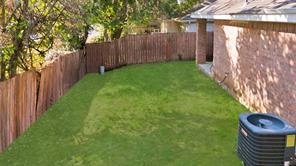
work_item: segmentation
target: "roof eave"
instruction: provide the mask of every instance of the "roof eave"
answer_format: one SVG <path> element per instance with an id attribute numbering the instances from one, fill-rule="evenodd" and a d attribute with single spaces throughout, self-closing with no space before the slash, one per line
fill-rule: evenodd
<path id="1" fill-rule="evenodd" d="M 273 22 L 292 23 L 296 23 L 296 13 L 294 14 L 218 14 L 220 15 L 212 14 L 192 14 L 191 17 L 197 19 L 205 19 L 224 20 L 228 20 L 247 21 L 254 21 L 269 22 Z"/>

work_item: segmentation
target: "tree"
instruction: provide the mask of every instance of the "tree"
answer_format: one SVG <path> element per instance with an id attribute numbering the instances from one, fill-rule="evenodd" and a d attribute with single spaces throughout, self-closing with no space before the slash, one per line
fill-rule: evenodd
<path id="1" fill-rule="evenodd" d="M 0 80 L 12 77 L 16 75 L 17 71 L 26 71 L 41 66 L 44 61 L 43 59 L 49 50 L 53 48 L 55 43 L 59 38 L 63 41 L 78 39 L 80 43 L 75 45 L 71 41 L 68 48 L 76 48 L 74 49 L 82 48 L 87 39 L 88 31 L 90 26 L 84 18 L 88 15 L 83 4 L 87 4 L 86 1 L 54 0 L 25 0 L 21 1 L 17 0 L 13 1 L 9 1 L 1 0 L 1 34 L 0 56 L 1 54 L 0 63 Z"/>
<path id="2" fill-rule="evenodd" d="M 91 20 L 94 15 L 93 14 L 94 5 L 93 1 L 89 0 L 64 0 L 63 4 L 66 8 L 66 12 L 62 18 L 58 27 L 59 31 L 59 38 L 62 42 L 62 44 L 65 48 L 69 50 L 76 49 L 80 49 L 84 48 L 85 45 L 90 31 L 92 22 Z"/>
<path id="3" fill-rule="evenodd" d="M 1 62 L 1 80 L 6 79 L 5 78 L 8 73 L 8 77 L 12 77 L 16 75 L 18 68 L 25 71 L 36 67 L 34 61 L 38 61 L 39 57 L 44 57 L 47 51 L 52 48 L 54 40 L 55 35 L 54 31 L 57 23 L 59 19 L 63 13 L 64 9 L 62 5 L 58 0 L 29 0 L 17 1 L 19 0 L 3 2 L 2 0 L 2 13 L 1 38 L 6 38 L 5 42 L 1 43 Z M 42 63 L 42 60 L 39 61 Z M 7 70 L 4 72 L 2 71 Z"/>
<path id="4" fill-rule="evenodd" d="M 110 1 L 100 0 L 96 0 L 93 2 L 96 10 L 93 10 L 94 14 L 94 16 L 92 19 L 92 23 L 95 24 L 99 24 L 103 26 L 105 31 L 105 38 L 109 38 L 114 39 L 120 38 L 125 25 L 127 24 L 128 15 L 130 10 L 131 5 L 135 3 L 137 1 L 133 0 L 114 0 Z"/>
<path id="5" fill-rule="evenodd" d="M 179 5 L 176 0 L 154 0 L 150 1 L 140 0 L 112 0 L 108 1 L 102 0 L 94 0 L 95 9 L 93 10 L 94 14 L 92 20 L 92 24 L 99 24 L 103 26 L 105 31 L 105 39 L 106 41 L 109 37 L 111 40 L 120 38 L 125 28 L 131 24 L 146 24 L 153 20 L 168 18 L 178 17 L 198 2 L 198 0 L 188 0 Z"/>
<path id="6" fill-rule="evenodd" d="M 68 50 L 81 49 L 85 46 L 86 41 L 88 37 L 88 33 L 92 26 L 98 24 L 104 27 L 105 33 L 105 40 L 109 39 L 113 40 L 122 37 L 128 26 L 134 24 L 147 24 L 152 20 L 163 18 L 169 18 L 174 17 L 181 13 L 197 2 L 197 0 L 188 0 L 180 5 L 177 4 L 176 0 L 154 0 L 150 1 L 142 0 L 54 0 L 0 0 L 1 9 L 0 34 L 0 80 L 4 80 L 12 77 L 16 75 L 18 71 L 25 71 L 39 67 L 43 64 L 45 55 L 56 46 L 60 45 Z"/>

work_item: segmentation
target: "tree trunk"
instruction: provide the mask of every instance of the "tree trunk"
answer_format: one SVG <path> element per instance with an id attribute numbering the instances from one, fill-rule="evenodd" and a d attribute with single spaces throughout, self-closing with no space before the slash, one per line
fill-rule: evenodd
<path id="1" fill-rule="evenodd" d="M 18 19 L 18 24 L 16 32 L 15 30 L 15 35 L 13 36 L 13 40 L 14 50 L 12 56 L 9 61 L 8 66 L 8 72 L 9 78 L 10 78 L 14 77 L 17 73 L 18 61 L 19 58 L 22 54 L 24 47 L 24 42 L 23 44 L 26 34 L 27 34 L 29 29 L 23 29 L 21 25 L 22 19 Z M 23 0 L 22 14 L 23 14 L 25 18 L 29 18 L 27 16 L 29 0 Z M 22 34 L 22 36 L 18 38 L 18 34 Z"/>
<path id="2" fill-rule="evenodd" d="M 0 81 L 2 81 L 6 79 L 5 73 L 6 71 L 6 66 L 4 56 L 2 52 L 0 54 L 1 57 L 0 62 Z M 5 27 L 6 20 L 5 16 L 6 18 L 5 7 L 5 0 L 1 0 L 1 24 L 2 28 L 1 26 L 1 31 L 4 31 Z"/>
<path id="3" fill-rule="evenodd" d="M 117 39 L 119 39 L 121 36 L 123 29 L 124 28 L 120 28 L 116 29 L 112 32 L 111 37 L 112 40 Z"/>
<path id="4" fill-rule="evenodd" d="M 107 28 L 104 28 L 104 42 L 105 42 L 109 41 L 110 37 L 109 37 Z"/>
<path id="5" fill-rule="evenodd" d="M 6 65 L 4 59 L 4 55 L 1 53 L 0 52 L 1 58 L 0 63 L 1 61 L 0 66 L 0 81 L 2 81 L 6 79 L 5 73 L 6 69 Z"/>
<path id="6" fill-rule="evenodd" d="M 20 55 L 20 53 L 19 49 L 16 49 L 10 60 L 9 59 L 8 70 L 9 78 L 10 78 L 14 77 L 17 73 L 17 60 Z"/>
<path id="7" fill-rule="evenodd" d="M 5 16 L 6 18 L 5 7 L 5 0 L 1 0 L 1 22 L 2 30 L 4 30 L 5 26 L 6 19 Z"/>
<path id="8" fill-rule="evenodd" d="M 84 30 L 84 34 L 81 44 L 82 42 L 81 47 L 80 49 L 83 49 L 85 46 L 89 35 L 90 25 L 86 24 L 86 26 Z"/>
<path id="9" fill-rule="evenodd" d="M 23 48 L 23 38 L 24 37 L 20 38 L 15 37 L 13 44 L 15 49 L 14 50 L 14 51 L 11 58 L 10 59 L 8 65 L 8 70 L 9 78 L 13 77 L 17 74 L 18 58 L 21 56 Z"/>

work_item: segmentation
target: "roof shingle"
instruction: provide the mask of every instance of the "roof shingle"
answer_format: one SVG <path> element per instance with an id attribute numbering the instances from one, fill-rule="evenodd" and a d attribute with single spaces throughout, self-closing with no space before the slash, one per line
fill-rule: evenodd
<path id="1" fill-rule="evenodd" d="M 213 2 L 206 5 L 195 12 L 195 14 L 213 15 L 244 14 L 277 14 L 280 10 L 281 12 L 282 13 L 295 13 L 296 9 L 296 0 L 249 0 L 249 3 L 245 0 L 218 0 Z"/>

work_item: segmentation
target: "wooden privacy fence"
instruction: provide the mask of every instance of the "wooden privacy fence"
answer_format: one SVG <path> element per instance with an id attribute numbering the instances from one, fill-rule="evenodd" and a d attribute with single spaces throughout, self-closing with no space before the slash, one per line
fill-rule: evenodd
<path id="1" fill-rule="evenodd" d="M 4 82 L 0 82 L 0 143 L 0 152 L 2 151 L 10 144 L 22 133 L 36 120 L 36 112 L 37 86 L 37 76 L 35 72 L 26 72 L 16 77 Z"/>
<path id="2" fill-rule="evenodd" d="M 44 112 L 68 90 L 86 74 L 85 57 L 82 51 L 74 53 L 68 55 L 62 56 L 58 59 L 49 65 L 41 71 L 41 76 L 39 85 L 40 89 L 39 88 L 37 107 L 36 111 L 38 116 L 40 116 Z"/>
<path id="3" fill-rule="evenodd" d="M 40 72 L 32 71 L 26 72 L 6 81 L 0 83 L 0 152 L 7 148 L 15 139 L 27 129 L 56 101 L 68 90 L 88 72 L 97 72 L 99 66 L 104 65 L 107 69 L 111 69 L 130 64 L 158 62 L 173 60 L 185 60 L 194 59 L 195 51 L 195 33 L 177 33 L 173 34 L 160 34 L 150 35 L 128 36 L 124 38 L 107 43 L 88 44 L 86 48 L 86 52 L 80 51 L 66 55 L 61 56 L 52 63 L 43 68 Z"/>
<path id="4" fill-rule="evenodd" d="M 0 83 L 0 153 L 11 144 L 16 138 L 30 127 L 32 123 L 56 101 L 74 84 L 84 76 L 86 71 L 84 53 L 81 51 L 70 54 L 61 56 L 55 61 L 41 70 L 40 74 L 34 71 L 30 71 L 19 75 L 9 80 Z"/>
<path id="5" fill-rule="evenodd" d="M 196 43 L 195 45 L 196 33 L 168 33 L 166 34 L 140 35 L 132 35 L 110 42 L 90 44 L 86 45 L 87 59 L 87 72 L 97 72 L 100 65 L 104 65 L 108 69 L 113 69 L 122 66 L 130 64 L 134 64 L 147 63 L 168 61 L 175 60 L 190 60 L 195 59 L 195 53 Z"/>

